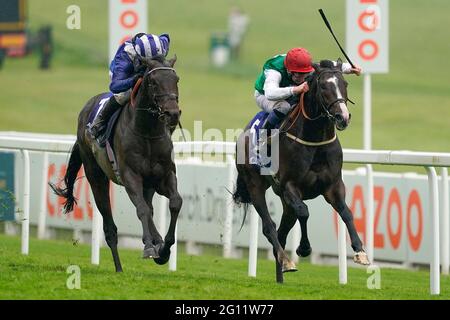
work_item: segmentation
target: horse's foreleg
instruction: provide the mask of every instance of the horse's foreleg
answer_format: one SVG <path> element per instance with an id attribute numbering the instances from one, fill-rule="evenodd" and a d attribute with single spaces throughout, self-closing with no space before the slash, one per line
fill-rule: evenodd
<path id="1" fill-rule="evenodd" d="M 295 264 L 291 261 L 285 252 L 278 239 L 278 235 L 276 230 L 276 226 L 274 222 L 271 218 L 268 210 L 266 201 L 265 196 L 265 190 L 263 186 L 258 185 L 254 184 L 257 178 L 251 179 L 246 179 L 246 181 L 249 193 L 250 193 L 252 202 L 262 221 L 262 225 L 263 233 L 271 244 L 272 244 L 275 258 L 280 265 L 282 272 L 286 272 L 297 271 Z"/>
<path id="2" fill-rule="evenodd" d="M 358 235 L 355 227 L 352 214 L 350 210 L 345 202 L 345 188 L 344 184 L 342 180 L 340 180 L 328 190 L 325 192 L 324 196 L 327 202 L 330 203 L 335 210 L 340 216 L 344 222 L 347 228 L 351 241 L 351 245 L 355 253 L 354 257 L 354 261 L 359 264 L 365 265 L 369 265 L 370 263 L 366 254 L 363 248 L 363 244 Z"/>
<path id="3" fill-rule="evenodd" d="M 299 256 L 306 257 L 310 255 L 312 250 L 310 244 L 308 237 L 307 228 L 307 223 L 309 216 L 309 211 L 307 205 L 303 202 L 301 193 L 295 186 L 292 182 L 287 182 L 283 194 L 285 200 L 287 205 L 294 211 L 300 224 L 301 230 L 301 237 L 300 244 L 296 251 Z"/>
<path id="4" fill-rule="evenodd" d="M 162 242 L 162 239 L 155 226 L 153 219 L 153 208 L 148 205 L 144 195 L 143 180 L 141 176 L 128 169 L 123 171 L 122 180 L 127 193 L 130 199 L 136 208 L 138 217 L 141 222 L 143 229 L 143 235 L 142 239 L 145 246 L 143 254 L 143 258 L 155 258 L 159 257 L 158 250 L 155 245 Z"/>
<path id="5" fill-rule="evenodd" d="M 295 224 L 296 220 L 296 216 L 295 215 L 290 208 L 283 199 L 281 199 L 283 207 L 283 214 L 281 220 L 280 225 L 277 232 L 278 234 L 278 239 L 283 249 L 285 248 L 287 236 L 289 232 Z M 283 283 L 283 278 L 282 267 L 276 259 L 276 277 L 278 283 Z"/>
<path id="6" fill-rule="evenodd" d="M 167 233 L 165 237 L 164 243 L 159 252 L 160 258 L 155 260 L 156 263 L 161 264 L 165 264 L 169 260 L 170 254 L 170 250 L 171 246 L 175 243 L 175 232 L 177 219 L 182 205 L 182 199 L 177 189 L 177 183 L 176 176 L 173 171 L 162 184 L 160 192 L 169 199 L 169 209 L 171 216 L 169 227 Z"/>
<path id="7" fill-rule="evenodd" d="M 147 204 L 150 209 L 150 213 L 151 217 L 148 221 L 148 226 L 151 233 L 152 231 L 152 225 L 154 222 L 153 215 L 154 217 L 154 210 L 153 206 L 152 201 L 155 191 L 155 189 L 151 188 L 147 188 L 145 189 L 144 190 L 144 198 Z M 152 238 L 152 242 L 156 249 L 156 251 L 159 251 L 159 248 L 163 245 L 163 241 L 159 233 L 158 234 L 152 233 L 151 234 Z"/>

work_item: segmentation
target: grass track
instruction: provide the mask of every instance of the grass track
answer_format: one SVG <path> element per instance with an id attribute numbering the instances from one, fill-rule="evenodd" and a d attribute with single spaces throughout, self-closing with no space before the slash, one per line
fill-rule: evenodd
<path id="1" fill-rule="evenodd" d="M 177 272 L 169 272 L 167 266 L 157 266 L 154 262 L 140 259 L 141 251 L 120 249 L 124 273 L 114 274 L 112 259 L 108 248 L 101 248 L 101 266 L 90 265 L 90 247 L 85 245 L 73 246 L 70 241 L 46 241 L 31 239 L 29 256 L 20 255 L 20 238 L 0 235 L 0 299 L 149 299 L 166 300 L 179 299 L 226 300 L 235 299 L 239 300 L 256 299 L 268 300 L 339 299 L 450 299 L 450 278 L 441 277 L 441 295 L 437 297 L 429 296 L 429 273 L 425 271 L 410 271 L 381 268 L 381 290 L 369 290 L 366 285 L 369 275 L 364 268 L 349 268 L 347 286 L 339 285 L 337 279 L 338 274 L 337 267 L 312 265 L 304 260 L 299 263 L 299 271 L 285 275 L 285 282 L 282 286 L 274 282 L 274 262 L 264 259 L 258 260 L 258 278 L 248 278 L 247 273 L 247 261 L 243 259 L 225 259 L 214 255 L 191 256 L 179 253 Z M 69 265 L 78 265 L 81 269 L 81 290 L 70 290 L 66 288 L 66 282 L 69 275 L 65 271 Z"/>

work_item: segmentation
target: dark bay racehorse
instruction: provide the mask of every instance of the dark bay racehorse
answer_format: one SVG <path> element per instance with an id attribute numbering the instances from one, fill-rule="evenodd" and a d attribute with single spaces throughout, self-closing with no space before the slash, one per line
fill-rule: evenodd
<path id="1" fill-rule="evenodd" d="M 311 248 L 307 233 L 308 208 L 304 201 L 322 195 L 325 199 L 338 213 L 345 223 L 351 239 L 351 244 L 355 253 L 354 262 L 365 265 L 369 264 L 367 256 L 363 249 L 363 245 L 356 231 L 353 221 L 353 216 L 345 202 L 345 188 L 342 178 L 342 169 L 343 155 L 341 146 L 334 129 L 343 130 L 349 125 L 350 115 L 347 108 L 347 84 L 342 75 L 340 59 L 336 66 L 332 61 L 324 60 L 318 65 L 314 63 L 314 71 L 307 79 L 310 90 L 301 97 L 299 103 L 287 120 L 279 134 L 279 171 L 274 175 L 261 175 L 260 170 L 248 162 L 249 144 L 247 138 L 250 124 L 246 127 L 246 131 L 238 138 L 237 152 L 245 152 L 244 163 L 237 162 L 238 176 L 236 190 L 233 196 L 236 203 L 253 204 L 262 220 L 263 232 L 272 245 L 276 263 L 276 282 L 283 282 L 283 272 L 296 271 L 296 266 L 288 257 L 284 250 L 288 233 L 298 219 L 301 229 L 301 240 L 296 252 L 303 257 L 310 255 Z M 283 206 L 282 218 L 278 230 L 268 211 L 265 196 L 266 191 L 270 186 L 280 198 Z"/>
<path id="2" fill-rule="evenodd" d="M 173 67 L 177 57 L 167 61 L 161 56 L 145 62 L 149 65 L 136 95 L 134 105 L 128 103 L 123 109 L 116 123 L 113 144 L 120 173 L 119 180 L 113 171 L 105 150 L 100 148 L 87 132 L 86 127 L 90 112 L 103 96 L 98 95 L 90 99 L 80 113 L 78 121 L 77 139 L 73 147 L 64 179 L 65 189 L 50 185 L 57 194 L 65 198 L 65 213 L 70 212 L 76 202 L 73 193 L 74 184 L 79 170 L 82 165 L 93 192 L 96 204 L 103 217 L 103 227 L 106 241 L 111 250 L 117 273 L 122 270 L 117 248 L 117 228 L 114 222 L 111 210 L 109 192 L 110 181 L 124 186 L 128 195 L 135 207 L 143 228 L 144 258 L 153 258 L 156 263 L 163 264 L 169 260 L 170 248 L 174 243 L 174 234 L 178 215 L 182 205 L 182 199 L 177 190 L 176 168 L 172 157 L 173 147 L 170 135 L 178 123 L 181 112 L 178 105 L 178 77 Z M 168 198 L 171 217 L 170 225 L 164 241 L 155 226 L 153 219 L 152 199 L 155 192 Z"/>

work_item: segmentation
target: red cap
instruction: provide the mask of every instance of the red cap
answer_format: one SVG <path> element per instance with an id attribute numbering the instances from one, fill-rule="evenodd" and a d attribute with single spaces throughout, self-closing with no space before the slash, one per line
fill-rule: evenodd
<path id="1" fill-rule="evenodd" d="M 312 66 L 312 58 L 310 54 L 306 49 L 302 48 L 294 48 L 289 50 L 284 61 L 284 65 L 289 72 L 293 72 L 308 73 L 314 71 L 314 69 Z"/>

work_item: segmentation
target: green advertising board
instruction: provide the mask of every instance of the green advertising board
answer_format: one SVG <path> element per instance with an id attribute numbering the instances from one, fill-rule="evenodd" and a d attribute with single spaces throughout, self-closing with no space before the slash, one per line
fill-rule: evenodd
<path id="1" fill-rule="evenodd" d="M 0 221 L 13 220 L 15 219 L 14 210 L 15 199 L 14 192 L 14 154 L 12 153 L 0 152 Z"/>

